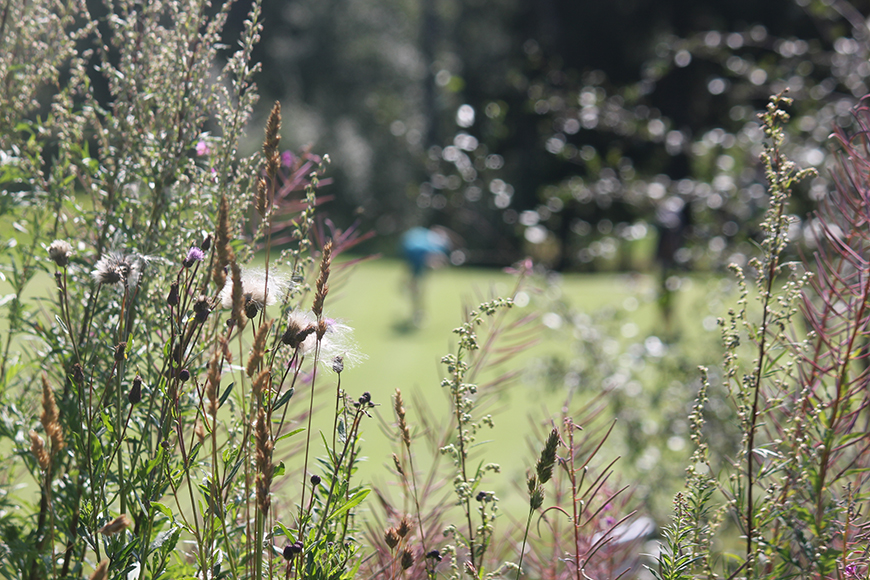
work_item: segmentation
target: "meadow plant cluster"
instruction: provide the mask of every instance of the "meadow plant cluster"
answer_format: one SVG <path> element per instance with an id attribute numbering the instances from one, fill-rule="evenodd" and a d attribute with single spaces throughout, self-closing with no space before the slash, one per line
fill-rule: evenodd
<path id="1" fill-rule="evenodd" d="M 867 574 L 866 474 L 867 468 L 866 307 L 870 292 L 867 251 L 870 108 L 857 108 L 858 133 L 839 132 L 843 152 L 835 189 L 818 211 L 817 249 L 803 264 L 783 260 L 789 228 L 786 206 L 793 184 L 807 176 L 782 155 L 785 99 L 776 96 L 762 118 L 769 144 L 762 157 L 771 196 L 757 259 L 734 269 L 741 292 L 735 309 L 721 321 L 726 350 L 721 381 L 713 385 L 703 373 L 688 425 L 695 449 L 658 562 L 642 567 L 642 548 L 654 527 L 633 511 L 632 484 L 617 482 L 616 459 L 605 456 L 614 428 L 606 388 L 590 400 L 573 400 L 529 430 L 534 457 L 517 491 L 528 497 L 528 512 L 505 515 L 490 484 L 501 469 L 481 456 L 481 434 L 495 423 L 487 406 L 521 373 L 504 368 L 541 334 L 536 312 L 515 314 L 513 298 L 488 297 L 465 315 L 443 364 L 442 389 L 450 403 L 450 415 L 439 421 L 421 404 L 406 405 L 400 387 L 390 401 L 374 400 L 364 385 L 342 384 L 344 370 L 361 360 L 349 326 L 331 316 L 330 288 L 344 252 L 365 238 L 355 227 L 342 231 L 318 216 L 327 157 L 281 151 L 281 105 L 270 108 L 262 148 L 248 157 L 239 153 L 257 98 L 252 51 L 259 38 L 261 4 L 254 1 L 234 50 L 221 37 L 231 4 L 121 1 L 96 14 L 83 1 L 10 3 L 0 16 L 0 217 L 16 231 L 4 241 L 5 331 L 0 347 L 0 475 L 0 576 L 7 578 L 492 578 L 739 577 L 865 578 Z M 374 489 L 355 477 L 363 449 L 361 437 L 379 409 L 393 414 L 392 485 Z M 708 445 L 707 403 L 720 395 L 730 403 L 740 428 L 730 450 Z M 51 299 L 27 299 L 29 286 L 54 279 Z M 524 285 L 532 265 L 524 261 L 514 272 Z M 599 381 L 578 367 L 577 380 Z"/>
<path id="2" fill-rule="evenodd" d="M 342 384 L 344 370 L 361 360 L 349 326 L 330 316 L 330 287 L 336 270 L 350 263 L 338 257 L 365 237 L 354 227 L 343 231 L 316 215 L 328 157 L 280 150 L 281 108 L 276 102 L 267 118 L 262 149 L 246 157 L 238 153 L 257 100 L 252 52 L 261 31 L 260 2 L 254 2 L 233 49 L 222 38 L 230 3 L 120 1 L 96 8 L 81 1 L 12 3 L 2 13 L 0 41 L 2 215 L 12 234 L 4 240 L 3 277 L 12 290 L 3 300 L 5 323 L 0 360 L 0 448 L 5 469 L 0 479 L 0 576 L 7 578 L 227 578 L 476 577 L 551 573 L 579 580 L 586 571 L 637 567 L 627 541 L 613 542 L 609 533 L 629 520 L 608 483 L 610 466 L 595 476 L 599 452 L 571 413 L 547 424 L 545 450 L 529 478 L 530 513 L 526 524 L 505 522 L 488 482 L 500 466 L 480 460 L 478 434 L 494 424 L 484 405 L 517 373 L 488 374 L 531 344 L 537 329 L 535 315 L 513 315 L 511 298 L 487 298 L 456 328 L 456 350 L 443 358 L 443 387 L 452 411 L 441 424 L 413 405 L 407 412 L 399 389 L 393 401 L 375 401 L 365 388 Z M 397 448 L 392 466 L 402 498 L 395 508 L 379 489 L 380 509 L 366 499 L 373 490 L 355 479 L 364 430 L 376 407 L 394 410 Z M 567 521 L 530 531 L 531 517 L 545 506 L 545 489 L 553 489 Z M 28 297 L 35 286 L 52 283 L 50 298 Z M 516 269 L 521 280 L 530 265 Z"/>
<path id="3" fill-rule="evenodd" d="M 667 543 L 656 571 L 658 578 L 736 577 L 753 578 L 866 578 L 868 574 L 867 473 L 867 412 L 868 400 L 866 350 L 868 281 L 867 242 L 868 207 L 867 154 L 868 109 L 865 101 L 854 110 L 856 130 L 837 130 L 839 165 L 832 174 L 837 187 L 824 199 L 815 216 L 819 224 L 816 249 L 800 263 L 784 260 L 790 222 L 786 209 L 793 186 L 815 172 L 800 169 L 781 152 L 789 99 L 777 94 L 760 117 L 768 141 L 762 156 L 770 193 L 770 206 L 761 227 L 764 233 L 758 256 L 750 261 L 747 270 L 731 266 L 741 288 L 736 307 L 720 320 L 725 351 L 721 385 L 714 389 L 702 367 L 702 384 L 689 419 L 694 451 L 687 469 L 685 490 L 676 496 L 674 522 L 665 532 Z M 707 406 L 713 397 L 728 397 L 743 434 L 728 453 L 713 453 L 707 442 Z"/>

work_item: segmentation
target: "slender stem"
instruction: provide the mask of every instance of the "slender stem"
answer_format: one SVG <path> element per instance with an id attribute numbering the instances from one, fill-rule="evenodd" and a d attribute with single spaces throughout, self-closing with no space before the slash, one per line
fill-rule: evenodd
<path id="1" fill-rule="evenodd" d="M 530 508 L 526 526 L 525 527 L 523 539 L 517 571 L 516 579 L 518 580 L 521 574 L 522 569 L 522 565 L 524 557 L 525 548 L 530 527 L 532 517 L 533 517 L 534 510 Z"/>

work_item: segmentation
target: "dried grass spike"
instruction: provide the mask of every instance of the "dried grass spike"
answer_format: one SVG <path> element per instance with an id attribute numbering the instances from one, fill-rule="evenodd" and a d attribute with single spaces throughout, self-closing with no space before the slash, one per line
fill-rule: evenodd
<path id="1" fill-rule="evenodd" d="M 41 422 L 51 443 L 50 453 L 53 456 L 64 447 L 63 433 L 59 419 L 59 412 L 55 402 L 55 398 L 48 382 L 47 377 L 44 372 L 41 376 L 43 389 L 42 402 L 43 411 L 41 417 Z"/>
<path id="2" fill-rule="evenodd" d="M 397 416 L 398 426 L 402 440 L 406 448 L 410 448 L 410 431 L 405 418 L 405 410 L 403 405 L 403 401 L 400 389 L 397 388 L 394 398 L 394 410 Z"/>
<path id="3" fill-rule="evenodd" d="M 124 531 L 132 525 L 132 520 L 125 514 L 121 514 L 121 515 L 104 525 L 98 532 L 106 536 L 110 536 Z"/>
<path id="4" fill-rule="evenodd" d="M 110 563 L 111 562 L 107 559 L 100 562 L 96 568 L 94 572 L 90 577 L 90 580 L 105 580 L 108 576 L 108 568 Z"/>
<path id="5" fill-rule="evenodd" d="M 31 441 L 31 451 L 35 458 L 38 464 L 42 470 L 47 470 L 50 465 L 50 458 L 48 452 L 46 451 L 43 439 L 32 429 L 29 433 Z"/>
<path id="6" fill-rule="evenodd" d="M 246 368 L 247 375 L 252 378 L 257 372 L 262 361 L 265 351 L 265 346 L 266 340 L 271 330 L 272 325 L 272 321 L 268 321 L 260 325 L 255 335 L 255 338 L 250 353 Z"/>
<path id="7" fill-rule="evenodd" d="M 244 315 L 244 309 L 245 303 L 241 278 L 241 269 L 235 261 L 231 261 L 232 283 L 232 289 L 231 293 L 232 303 L 232 312 L 231 317 L 235 324 L 241 329 L 245 325 L 246 319 Z"/>
<path id="8" fill-rule="evenodd" d="M 221 350 L 215 349 L 210 360 L 208 367 L 208 372 L 206 384 L 206 397 L 208 401 L 208 413 L 213 419 L 216 415 L 219 407 L 218 390 L 220 385 L 221 369 Z"/>
<path id="9" fill-rule="evenodd" d="M 268 369 L 261 371 L 254 381 L 252 385 L 252 394 L 255 399 L 259 399 L 263 392 L 269 385 L 271 374 Z"/>
<path id="10" fill-rule="evenodd" d="M 225 269 L 235 257 L 230 245 L 229 207 L 225 196 L 223 196 L 220 203 L 217 226 L 215 234 L 215 248 L 217 259 L 214 264 L 212 275 L 213 282 L 217 288 L 222 289 L 226 283 L 226 276 Z"/>
<path id="11" fill-rule="evenodd" d="M 329 289 L 328 285 L 328 281 L 332 256 L 332 249 L 333 245 L 331 239 L 323 246 L 322 256 L 320 266 L 320 273 L 316 281 L 316 290 L 312 310 L 319 320 L 322 315 L 324 301 Z"/>
<path id="12" fill-rule="evenodd" d="M 256 488 L 258 507 L 264 514 L 268 512 L 271 503 L 270 494 L 271 483 L 274 469 L 271 460 L 272 456 L 273 444 L 269 435 L 267 420 L 264 408 L 260 406 L 255 431 L 257 479 Z"/>

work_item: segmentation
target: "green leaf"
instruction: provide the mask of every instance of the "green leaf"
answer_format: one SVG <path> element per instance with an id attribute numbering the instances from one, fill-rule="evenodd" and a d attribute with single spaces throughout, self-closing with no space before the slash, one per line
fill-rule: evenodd
<path id="1" fill-rule="evenodd" d="M 273 411 L 279 409 L 284 405 L 291 399 L 293 395 L 295 390 L 294 388 L 290 388 L 287 392 L 282 395 L 280 399 L 276 402 L 273 408 Z"/>
<path id="2" fill-rule="evenodd" d="M 343 505 L 338 508 L 330 514 L 329 518 L 334 518 L 339 516 L 352 509 L 361 503 L 370 492 L 372 490 L 365 488 L 363 488 L 356 493 Z"/>
<path id="3" fill-rule="evenodd" d="M 151 507 L 152 516 L 155 512 L 155 510 L 159 511 L 172 520 L 173 515 L 171 509 L 159 502 L 152 502 Z"/>
<path id="4" fill-rule="evenodd" d="M 293 436 L 304 431 L 306 429 L 302 428 L 298 428 L 282 435 L 278 437 L 275 441 L 277 444 L 277 442 L 282 440 Z"/>
<path id="5" fill-rule="evenodd" d="M 228 386 L 224 392 L 221 396 L 219 400 L 219 406 L 222 406 L 225 402 L 229 396 L 233 388 L 235 383 L 233 382 L 228 385 Z"/>

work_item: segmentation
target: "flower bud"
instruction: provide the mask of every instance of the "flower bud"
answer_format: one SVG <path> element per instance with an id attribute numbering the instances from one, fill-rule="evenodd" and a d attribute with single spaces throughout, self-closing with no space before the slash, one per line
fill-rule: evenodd
<path id="1" fill-rule="evenodd" d="M 167 303 L 171 306 L 175 306 L 179 304 L 179 287 L 178 282 L 173 282 L 171 285 L 169 294 L 167 298 Z"/>
<path id="2" fill-rule="evenodd" d="M 73 372 L 72 376 L 73 380 L 76 384 L 81 385 L 84 380 L 84 376 L 82 368 L 78 362 L 73 365 Z"/>
<path id="3" fill-rule="evenodd" d="M 134 405 L 140 402 L 142 397 L 141 390 L 142 381 L 141 377 L 137 374 L 132 383 L 131 388 L 127 396 L 129 403 Z"/>

